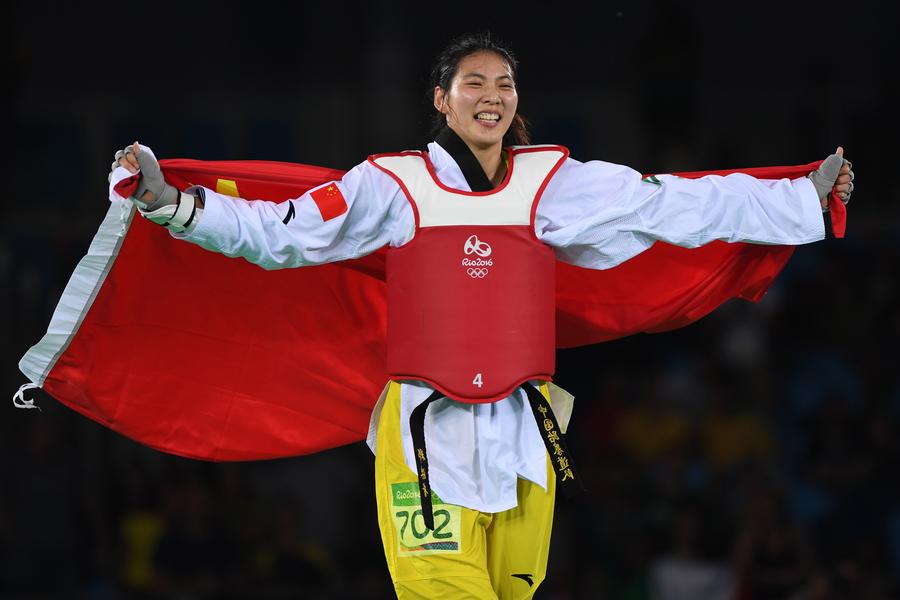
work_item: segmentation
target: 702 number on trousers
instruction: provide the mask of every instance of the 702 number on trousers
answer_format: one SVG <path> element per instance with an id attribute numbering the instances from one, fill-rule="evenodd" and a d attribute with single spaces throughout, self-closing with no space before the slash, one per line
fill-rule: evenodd
<path id="1" fill-rule="evenodd" d="M 444 505 L 435 508 L 433 512 L 435 527 L 433 531 L 426 528 L 421 508 L 407 507 L 400 508 L 395 506 L 394 519 L 399 545 L 399 554 L 403 556 L 439 553 L 454 553 L 459 552 L 461 540 L 460 535 L 460 507 L 452 505 Z"/>

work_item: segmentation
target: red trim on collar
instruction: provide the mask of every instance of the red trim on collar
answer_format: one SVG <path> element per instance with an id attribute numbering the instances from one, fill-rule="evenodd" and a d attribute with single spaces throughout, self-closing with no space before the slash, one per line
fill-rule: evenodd
<path id="1" fill-rule="evenodd" d="M 503 149 L 507 154 L 509 162 L 506 175 L 500 185 L 490 190 L 483 192 L 474 192 L 461 190 L 447 186 L 440 181 L 436 175 L 433 164 L 431 162 L 428 152 L 424 152 L 423 156 L 428 172 L 437 186 L 446 191 L 453 194 L 468 196 L 488 196 L 496 193 L 504 189 L 510 181 L 514 166 L 513 157 L 514 153 L 512 149 L 507 147 Z"/>

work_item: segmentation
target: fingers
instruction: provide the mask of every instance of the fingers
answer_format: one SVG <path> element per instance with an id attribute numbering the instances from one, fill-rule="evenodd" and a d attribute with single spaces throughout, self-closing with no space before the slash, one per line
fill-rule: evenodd
<path id="1" fill-rule="evenodd" d="M 851 169 L 852 163 L 851 163 L 845 159 L 838 176 L 835 181 L 834 189 L 845 203 L 849 198 L 850 194 L 854 191 L 855 186 L 853 181 L 855 176 L 853 170 Z"/>
<path id="2" fill-rule="evenodd" d="M 146 147 L 142 149 L 138 146 L 137 141 L 131 148 L 134 152 L 126 155 L 133 158 L 139 169 L 143 171 L 145 177 L 161 176 L 159 165 L 153 153 Z"/>
<path id="3" fill-rule="evenodd" d="M 854 173 L 852 169 L 852 163 L 845 158 L 835 182 L 834 189 L 835 194 L 845 203 L 848 201 L 855 188 L 854 179 Z"/>
<path id="4" fill-rule="evenodd" d="M 853 190 L 853 186 L 852 182 L 847 182 L 849 183 L 839 184 L 834 186 L 834 191 L 840 193 L 845 193 L 850 194 Z"/>
<path id="5" fill-rule="evenodd" d="M 139 168 L 135 163 L 131 162 L 131 160 L 125 157 L 118 159 L 118 165 L 126 168 L 129 172 L 133 174 L 137 172 Z"/>
<path id="6" fill-rule="evenodd" d="M 838 177 L 833 188 L 834 193 L 839 197 L 842 202 L 847 203 L 855 188 L 851 171 L 850 173 L 844 174 Z"/>
<path id="7" fill-rule="evenodd" d="M 135 171 L 140 168 L 139 162 L 137 158 L 137 154 L 139 151 L 139 146 L 138 142 L 134 142 L 131 146 L 126 147 L 124 157 L 128 162 L 131 168 L 133 168 Z"/>
<path id="8" fill-rule="evenodd" d="M 116 152 L 112 168 L 119 166 L 126 168 L 132 174 L 137 173 L 140 168 L 140 166 L 137 155 L 140 150 L 139 144 L 137 141 L 122 150 Z"/>

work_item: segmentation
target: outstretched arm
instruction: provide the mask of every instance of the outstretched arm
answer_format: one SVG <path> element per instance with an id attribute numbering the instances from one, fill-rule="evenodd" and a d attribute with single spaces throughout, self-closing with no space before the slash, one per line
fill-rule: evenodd
<path id="1" fill-rule="evenodd" d="M 197 196 L 197 214 L 188 228 L 169 227 L 173 236 L 232 257 L 241 257 L 266 269 L 273 269 L 312 265 L 360 257 L 388 244 L 397 245 L 404 243 L 413 230 L 413 214 L 395 181 L 367 163 L 362 163 L 345 174 L 341 180 L 329 182 L 293 199 L 282 202 L 240 199 L 196 186 L 181 193 L 183 203 L 185 195 Z M 160 202 L 167 197 L 175 198 L 177 193 L 158 186 L 148 197 L 146 187 L 137 189 L 136 196 L 146 206 L 141 213 L 162 225 L 166 217 L 150 218 L 162 211 L 174 212 L 174 205 Z M 142 186 L 146 176 L 153 173 L 153 163 L 157 163 L 151 152 L 138 149 L 135 159 L 141 164 Z M 112 175 L 110 193 L 112 198 L 117 179 L 136 173 L 130 162 Z M 118 162 L 127 162 L 134 153 L 130 153 Z"/>
<path id="2" fill-rule="evenodd" d="M 645 178 L 629 167 L 598 161 L 583 163 L 569 159 L 547 187 L 538 207 L 535 224 L 536 234 L 546 243 L 555 246 L 559 259 L 579 266 L 600 269 L 611 268 L 646 250 L 658 240 L 685 247 L 698 247 L 715 240 L 769 244 L 796 245 L 821 240 L 825 234 L 822 199 L 812 178 L 761 180 L 739 172 L 725 176 L 711 175 L 695 179 L 666 175 Z"/>

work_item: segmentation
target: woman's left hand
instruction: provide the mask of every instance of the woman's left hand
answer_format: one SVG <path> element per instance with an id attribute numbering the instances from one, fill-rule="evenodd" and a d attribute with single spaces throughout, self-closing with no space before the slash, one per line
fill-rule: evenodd
<path id="1" fill-rule="evenodd" d="M 829 207 L 829 199 L 832 191 L 846 205 L 854 189 L 854 174 L 852 170 L 852 163 L 843 157 L 843 147 L 838 146 L 835 153 L 826 158 L 817 170 L 810 173 L 808 177 L 812 180 L 820 200 L 823 211 L 827 211 Z"/>
<path id="2" fill-rule="evenodd" d="M 840 169 L 837 179 L 835 180 L 834 191 L 844 204 L 847 204 L 854 189 L 854 174 L 852 170 L 852 163 L 844 158 L 843 163 Z M 838 154 L 843 158 L 843 147 L 838 147 Z"/>

